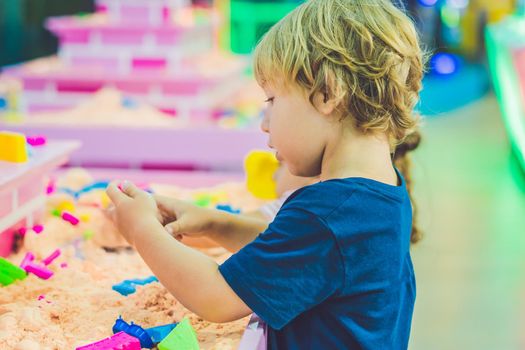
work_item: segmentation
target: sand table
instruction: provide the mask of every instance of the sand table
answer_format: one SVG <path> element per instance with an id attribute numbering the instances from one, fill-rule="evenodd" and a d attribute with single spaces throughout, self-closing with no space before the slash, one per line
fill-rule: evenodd
<path id="1" fill-rule="evenodd" d="M 29 230 L 25 237 L 22 249 L 7 259 L 18 265 L 28 251 L 35 253 L 36 261 L 40 261 L 59 247 L 63 253 L 49 267 L 55 274 L 47 281 L 30 274 L 26 279 L 0 289 L 0 349 L 70 349 L 111 336 L 113 323 L 120 315 L 128 322 L 132 321 L 146 328 L 180 321 L 184 316 L 188 316 L 197 333 L 201 349 L 236 349 L 249 318 L 226 324 L 215 324 L 204 321 L 186 309 L 157 282 L 137 287 L 137 292 L 126 297 L 112 290 L 111 286 L 126 279 L 143 278 L 153 275 L 136 252 L 129 248 L 97 206 L 106 200 L 102 191 L 95 191 L 80 197 L 73 213 L 84 220 L 76 226 L 50 214 L 50 209 L 72 197 L 60 193 L 50 196 L 44 220 L 44 231 L 39 234 Z M 243 185 L 231 183 L 212 189 L 192 191 L 170 186 L 154 185 L 155 190 L 164 194 L 175 194 L 182 198 L 192 198 L 212 194 L 216 200 L 221 196 L 233 206 L 249 210 L 262 204 L 246 193 Z M 221 262 L 229 256 L 225 249 L 214 247 L 201 250 Z"/>
<path id="2" fill-rule="evenodd" d="M 123 94 L 115 89 L 105 88 L 95 94 L 88 100 L 69 110 L 56 112 L 49 112 L 35 113 L 31 115 L 31 125 L 57 125 L 55 124 L 77 126 L 81 125 L 86 126 L 95 126 L 99 125 L 110 126 L 141 127 L 140 128 L 170 127 L 177 128 L 185 125 L 183 121 L 161 112 L 155 108 L 148 105 L 140 103 L 135 99 L 129 98 L 125 98 Z M 123 103 L 129 103 L 130 107 L 123 106 Z"/>

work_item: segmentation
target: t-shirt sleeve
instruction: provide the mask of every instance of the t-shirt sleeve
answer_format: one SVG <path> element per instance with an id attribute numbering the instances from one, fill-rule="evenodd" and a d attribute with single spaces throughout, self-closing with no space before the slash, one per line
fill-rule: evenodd
<path id="1" fill-rule="evenodd" d="M 332 233 L 317 216 L 305 210 L 294 208 L 286 208 L 281 210 L 265 232 L 261 234 L 251 243 L 232 256 L 219 267 L 220 272 L 230 286 L 243 301 L 271 327 L 279 330 L 300 314 L 314 307 L 336 293 L 343 285 L 344 267 L 337 243 Z"/>

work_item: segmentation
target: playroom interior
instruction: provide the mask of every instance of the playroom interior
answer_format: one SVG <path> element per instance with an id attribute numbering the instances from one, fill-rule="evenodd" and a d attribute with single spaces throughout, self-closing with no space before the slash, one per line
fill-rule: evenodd
<path id="1" fill-rule="evenodd" d="M 202 207 L 236 214 L 253 212 L 279 199 L 285 190 L 279 180 L 280 165 L 260 127 L 266 97 L 254 78 L 252 55 L 255 45 L 268 29 L 300 4 L 301 0 L 14 0 L 0 1 L 0 349 L 33 350 L 76 349 L 217 349 L 266 350 L 266 325 L 256 314 L 225 324 L 208 322 L 187 309 L 164 288 L 135 250 L 121 236 L 105 212 L 111 203 L 105 191 L 110 181 L 130 181 L 147 192 L 175 197 Z M 400 2 L 416 25 L 422 45 L 430 55 L 416 112 L 421 116 L 421 146 L 413 153 L 411 165 L 418 224 L 424 238 L 411 248 L 417 282 L 417 295 L 408 349 L 524 349 L 525 341 L 525 0 L 406 0 Z M 186 239 L 182 241 L 223 263 L 231 254 L 208 238 Z"/>

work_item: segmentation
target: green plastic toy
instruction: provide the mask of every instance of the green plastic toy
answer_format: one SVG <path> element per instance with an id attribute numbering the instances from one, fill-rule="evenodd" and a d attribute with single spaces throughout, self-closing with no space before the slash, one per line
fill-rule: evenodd
<path id="1" fill-rule="evenodd" d="M 158 345 L 158 350 L 199 350 L 199 346 L 195 331 L 187 318 L 184 318 Z"/>
<path id="2" fill-rule="evenodd" d="M 26 272 L 22 269 L 8 261 L 0 257 L 0 285 L 7 286 L 11 284 L 16 280 L 24 280 L 27 276 Z"/>

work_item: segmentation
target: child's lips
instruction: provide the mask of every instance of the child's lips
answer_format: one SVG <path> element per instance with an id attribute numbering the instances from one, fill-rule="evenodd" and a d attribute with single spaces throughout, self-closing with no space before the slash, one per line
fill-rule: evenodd
<path id="1" fill-rule="evenodd" d="M 276 150 L 275 149 L 271 143 L 272 142 L 268 142 L 267 144 L 269 148 L 276 151 L 275 154 L 276 157 L 278 161 L 282 161 L 282 157 L 280 157 L 279 152 Z"/>

